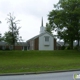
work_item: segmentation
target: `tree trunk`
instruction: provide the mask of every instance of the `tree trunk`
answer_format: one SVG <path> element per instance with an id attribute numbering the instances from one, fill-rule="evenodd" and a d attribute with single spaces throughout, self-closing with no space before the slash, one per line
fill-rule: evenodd
<path id="1" fill-rule="evenodd" d="M 15 44 L 13 44 L 13 50 L 15 50 Z"/>
<path id="2" fill-rule="evenodd" d="M 77 40 L 78 42 L 77 46 L 79 47 L 79 39 Z"/>
<path id="3" fill-rule="evenodd" d="M 15 50 L 15 39 L 13 37 L 13 50 Z"/>
<path id="4" fill-rule="evenodd" d="M 73 49 L 73 39 L 71 39 L 70 48 Z"/>
<path id="5" fill-rule="evenodd" d="M 79 37 L 77 41 L 78 41 L 77 47 L 78 45 L 78 50 L 80 50 L 79 41 Z"/>
<path id="6" fill-rule="evenodd" d="M 14 33 L 13 36 L 13 50 L 15 50 L 15 42 Z"/>

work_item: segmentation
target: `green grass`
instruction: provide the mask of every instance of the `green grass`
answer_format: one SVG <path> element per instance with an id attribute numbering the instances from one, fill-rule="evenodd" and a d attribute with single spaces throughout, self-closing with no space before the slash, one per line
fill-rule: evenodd
<path id="1" fill-rule="evenodd" d="M 69 51 L 66 50 L 62 51 L 58 50 L 60 51 L 0 51 L 0 73 L 8 73 L 23 72 L 33 72 L 46 71 L 50 71 L 63 70 L 76 69 L 80 69 L 80 52 L 76 51 L 69 50 Z"/>

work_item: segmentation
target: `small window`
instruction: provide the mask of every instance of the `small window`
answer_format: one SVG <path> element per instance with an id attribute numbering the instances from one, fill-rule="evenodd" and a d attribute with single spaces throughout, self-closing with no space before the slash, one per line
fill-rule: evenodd
<path id="1" fill-rule="evenodd" d="M 49 36 L 45 36 L 45 41 L 48 42 L 49 40 Z"/>

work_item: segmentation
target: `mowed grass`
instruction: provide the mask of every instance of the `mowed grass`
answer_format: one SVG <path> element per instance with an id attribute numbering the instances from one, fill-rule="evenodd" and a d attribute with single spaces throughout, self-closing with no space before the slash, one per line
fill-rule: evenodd
<path id="1" fill-rule="evenodd" d="M 62 50 L 64 51 L 58 50 L 60 51 L 0 51 L 0 73 L 10 73 L 25 72 L 35 72 L 46 71 L 50 71 L 65 70 L 76 69 L 80 69 L 80 52 L 71 50 L 67 51 L 69 50 Z"/>

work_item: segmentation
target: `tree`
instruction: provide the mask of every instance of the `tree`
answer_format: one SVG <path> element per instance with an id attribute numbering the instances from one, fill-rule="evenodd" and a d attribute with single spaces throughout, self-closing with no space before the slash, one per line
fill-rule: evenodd
<path id="1" fill-rule="evenodd" d="M 49 23 L 46 23 L 46 31 L 50 33 L 52 33 L 52 28 Z"/>
<path id="2" fill-rule="evenodd" d="M 9 31 L 7 32 L 5 32 L 4 36 L 4 40 L 10 44 L 11 45 L 13 45 L 13 49 L 15 49 L 15 43 L 17 43 L 20 38 L 19 35 L 19 31 L 20 27 L 17 26 L 17 25 L 19 21 L 20 20 L 16 20 L 16 16 L 15 18 L 11 13 L 8 14 L 7 23 L 9 23 Z"/>
<path id="3" fill-rule="evenodd" d="M 4 40 L 3 39 L 1 33 L 0 34 L 0 41 Z M 1 20 L 0 22 L 1 24 Z"/>
<path id="4" fill-rule="evenodd" d="M 80 0 L 59 0 L 59 1 L 55 6 L 54 4 L 55 9 L 50 12 L 48 16 L 49 24 L 50 22 L 51 28 L 52 26 L 54 30 L 55 28 L 57 32 L 59 38 L 64 40 L 66 42 L 70 44 L 72 50 L 73 48 L 73 41 L 76 40 L 78 41 L 78 45 L 79 47 L 80 33 Z"/>
<path id="5" fill-rule="evenodd" d="M 2 37 L 0 33 L 0 41 L 2 41 Z"/>

